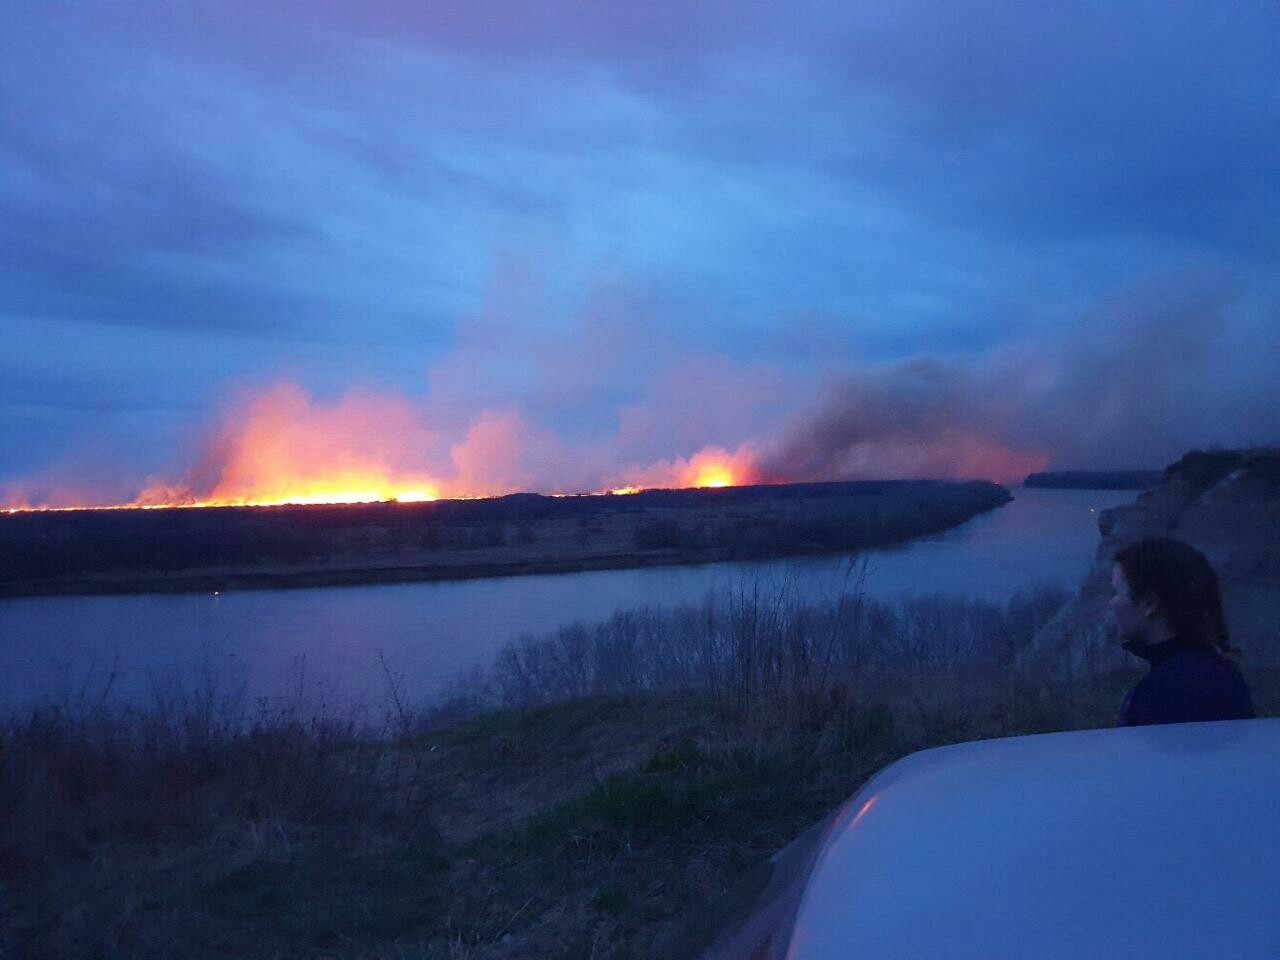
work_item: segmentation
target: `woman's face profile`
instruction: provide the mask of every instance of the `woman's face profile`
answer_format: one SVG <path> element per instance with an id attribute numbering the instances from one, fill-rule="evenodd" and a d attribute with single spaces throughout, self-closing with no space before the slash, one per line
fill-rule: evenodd
<path id="1" fill-rule="evenodd" d="M 1117 563 L 1112 566 L 1111 580 L 1113 595 L 1108 604 L 1108 610 L 1114 622 L 1119 643 L 1128 643 L 1135 640 L 1145 641 L 1148 618 L 1145 611 L 1134 601 L 1130 588 L 1121 565 Z"/>

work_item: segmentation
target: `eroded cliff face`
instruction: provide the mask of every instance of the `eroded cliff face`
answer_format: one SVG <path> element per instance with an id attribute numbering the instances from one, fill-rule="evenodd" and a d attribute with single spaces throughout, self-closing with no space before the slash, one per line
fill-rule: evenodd
<path id="1" fill-rule="evenodd" d="M 1233 644 L 1245 650 L 1245 667 L 1280 667 L 1280 448 L 1190 453 L 1165 470 L 1161 483 L 1139 495 L 1134 503 L 1104 511 L 1099 518 L 1100 541 L 1094 565 L 1079 593 L 1038 633 L 1020 659 L 1020 668 L 1058 677 L 1083 675 L 1137 665 L 1133 658 L 1118 648 L 1109 628 L 1106 606 L 1111 594 L 1110 573 L 1116 553 L 1130 543 L 1147 537 L 1164 536 L 1185 540 L 1203 551 L 1219 574 L 1226 617 Z"/>

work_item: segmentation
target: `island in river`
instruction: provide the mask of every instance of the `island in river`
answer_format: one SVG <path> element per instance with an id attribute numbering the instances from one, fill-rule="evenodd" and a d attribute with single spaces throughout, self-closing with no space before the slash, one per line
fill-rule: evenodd
<path id="1" fill-rule="evenodd" d="M 0 596 L 203 591 L 440 580 L 765 558 L 859 550 L 945 530 L 1011 500 L 1009 492 L 995 483 L 910 480 L 764 485 L 716 489 L 648 490 L 626 495 L 548 496 L 522 493 L 491 499 L 346 505 L 51 511 L 0 515 Z"/>

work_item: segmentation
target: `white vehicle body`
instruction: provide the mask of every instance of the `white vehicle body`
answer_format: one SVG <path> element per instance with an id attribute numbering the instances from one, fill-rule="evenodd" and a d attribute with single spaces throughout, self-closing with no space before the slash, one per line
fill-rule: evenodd
<path id="1" fill-rule="evenodd" d="M 837 816 L 818 855 L 798 910 L 786 955 L 791 960 L 835 960 L 839 958 L 1079 958 L 1126 957 L 1280 958 L 1280 719 L 1170 725 L 1021 737 L 925 750 L 893 765 L 871 781 Z"/>
<path id="2" fill-rule="evenodd" d="M 860 790 L 810 842 L 798 841 L 775 859 L 774 878 L 750 915 L 704 954 L 710 960 L 874 960 L 1033 958 L 1162 958 L 1280 958 L 1280 718 L 1084 731 L 975 742 L 922 751 L 889 766 Z"/>

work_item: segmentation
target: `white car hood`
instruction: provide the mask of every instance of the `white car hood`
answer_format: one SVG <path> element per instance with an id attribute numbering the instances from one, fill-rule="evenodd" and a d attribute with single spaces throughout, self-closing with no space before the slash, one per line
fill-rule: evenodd
<path id="1" fill-rule="evenodd" d="M 803 895 L 786 953 L 790 960 L 857 958 L 923 958 L 1280 957 L 1280 720 L 1257 720 L 1074 732 L 979 742 L 921 751 L 887 768 L 851 800 L 833 822 Z"/>

